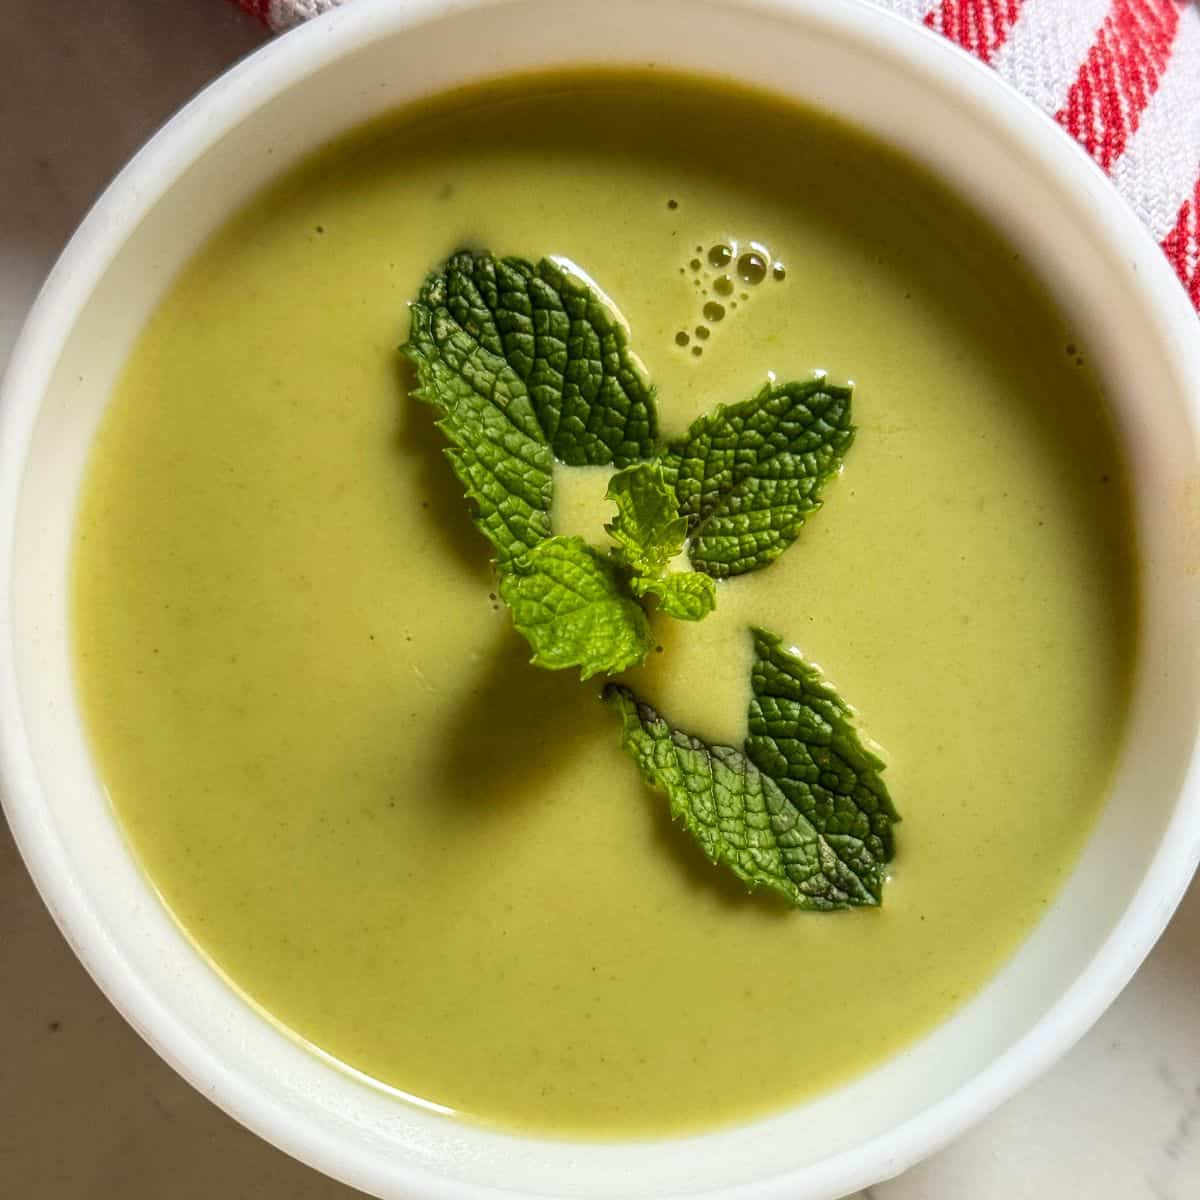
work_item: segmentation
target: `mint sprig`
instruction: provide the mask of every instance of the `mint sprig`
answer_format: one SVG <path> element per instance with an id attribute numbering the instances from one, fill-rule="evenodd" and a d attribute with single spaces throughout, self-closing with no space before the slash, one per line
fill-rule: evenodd
<path id="1" fill-rule="evenodd" d="M 417 369 L 416 397 L 434 407 L 449 444 L 446 454 L 495 553 L 499 591 L 540 667 L 613 675 L 642 662 L 653 645 L 645 599 L 662 615 L 699 620 L 716 606 L 716 581 L 766 567 L 794 541 L 852 442 L 851 391 L 823 379 L 767 386 L 749 400 L 712 410 L 666 448 L 659 445 L 653 389 L 628 345 L 628 331 L 612 304 L 581 270 L 562 258 L 528 261 L 463 250 L 428 277 L 411 307 L 411 335 L 401 350 Z M 714 862 L 725 864 L 749 885 L 770 887 L 801 908 L 824 909 L 879 904 L 897 816 L 880 775 L 882 763 L 859 739 L 851 711 L 819 673 L 773 635 L 757 629 L 748 737 L 743 749 L 709 745 L 676 729 L 622 686 L 609 685 L 605 696 L 621 714 L 624 743 L 650 784 L 667 792 L 671 810 Z M 550 518 L 555 464 L 615 466 L 607 495 L 616 507 L 607 554 L 578 537 L 554 536 Z"/>

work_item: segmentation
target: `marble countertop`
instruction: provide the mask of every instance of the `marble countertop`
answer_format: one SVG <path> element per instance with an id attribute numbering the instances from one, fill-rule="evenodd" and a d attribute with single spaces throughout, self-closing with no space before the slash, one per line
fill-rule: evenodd
<path id="1" fill-rule="evenodd" d="M 171 1196 L 173 1200 L 342 1200 L 359 1194 L 303 1168 L 236 1125 L 175 1076 L 130 1030 L 85 975 L 43 909 L 4 826 L 0 825 L 0 1170 L 0 1195 L 45 1200 L 100 1200 Z M 153 129 L 198 88 L 262 40 L 260 28 L 220 0 L 106 0 L 102 3 L 5 0 L 0 36 L 0 369 L 40 283 L 71 231 L 106 182 Z M 1100 1200 L 1195 1200 L 1200 1194 L 1200 890 L 1195 884 L 1161 943 L 1112 1010 L 1050 1073 L 947 1150 L 897 1179 L 866 1190 L 858 1200 L 1033 1200 L 1052 1195 Z"/>

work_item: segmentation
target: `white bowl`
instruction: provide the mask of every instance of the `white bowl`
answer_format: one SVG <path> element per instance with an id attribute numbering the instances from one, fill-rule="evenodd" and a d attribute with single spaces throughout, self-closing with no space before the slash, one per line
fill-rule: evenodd
<path id="1" fill-rule="evenodd" d="M 1200 857 L 1200 786 L 1195 755 L 1200 676 L 1196 491 L 1200 402 L 1200 327 L 1159 251 L 1099 172 L 1054 125 L 977 63 L 926 32 L 865 4 L 803 0 L 604 0 L 358 0 L 260 51 L 210 87 L 153 139 L 98 202 L 53 271 L 11 359 L 0 414 L 0 736 L 7 815 L 34 879 L 65 935 L 111 1001 L 177 1071 L 244 1124 L 312 1166 L 381 1197 L 659 1196 L 830 1199 L 896 1173 L 943 1144 L 1059 1057 L 1112 1000 L 1162 931 Z M 67 580 L 72 524 L 84 460 L 118 368 L 140 326 L 176 271 L 212 229 L 278 171 L 345 129 L 392 107 L 484 77 L 546 66 L 646 63 L 742 79 L 842 115 L 925 164 L 982 209 L 1035 266 L 1098 360 L 1135 478 L 1143 618 L 1130 731 L 1111 800 L 1061 896 L 1020 950 L 979 995 L 928 1036 L 872 1073 L 816 1101 L 742 1127 L 685 1139 L 609 1145 L 530 1140 L 477 1128 L 402 1101 L 340 1070 L 281 1033 L 223 983 L 170 919 L 125 847 L 85 744 L 67 650 Z"/>

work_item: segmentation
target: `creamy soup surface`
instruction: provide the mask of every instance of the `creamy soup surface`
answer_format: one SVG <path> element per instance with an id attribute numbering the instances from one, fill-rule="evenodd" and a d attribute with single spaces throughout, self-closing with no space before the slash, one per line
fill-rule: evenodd
<path id="1" fill-rule="evenodd" d="M 243 993 L 297 1036 L 385 1085 L 473 1120 L 552 1135 L 651 1136 L 744 1120 L 812 1096 L 879 1063 L 971 998 L 1054 900 L 1103 802 L 1125 715 L 1135 635 L 1134 565 L 1124 470 L 1086 354 L 1010 249 L 914 167 L 825 118 L 721 87 L 644 74 L 555 77 L 456 95 L 357 134 L 286 177 L 219 232 L 182 273 L 137 342 L 96 443 L 78 518 L 73 597 L 78 682 L 102 775 L 133 850 L 182 927 Z M 824 915 L 795 912 L 709 865 L 620 749 L 617 719 L 573 673 L 537 670 L 499 605 L 487 553 L 397 351 L 423 276 L 460 245 L 527 257 L 562 254 L 586 269 L 626 316 L 670 435 L 716 404 L 749 398 L 767 378 L 853 380 L 857 440 L 796 543 L 772 568 L 719 586 L 718 611 L 702 624 L 657 623 L 662 651 L 627 681 L 682 728 L 737 745 L 744 735 L 750 623 L 770 627 L 822 666 L 886 756 L 889 789 L 903 817 L 882 909 Z M 559 472 L 555 523 L 600 538 L 606 472 Z M 786 273 L 720 293 L 710 247 L 759 242 Z"/>

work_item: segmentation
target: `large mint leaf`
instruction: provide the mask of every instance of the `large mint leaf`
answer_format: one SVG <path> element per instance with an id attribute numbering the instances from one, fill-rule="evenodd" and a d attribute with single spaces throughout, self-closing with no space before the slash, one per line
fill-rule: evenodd
<path id="1" fill-rule="evenodd" d="M 644 609 L 620 589 L 615 563 L 578 537 L 552 536 L 513 562 L 499 583 L 501 596 L 512 612 L 514 624 L 534 648 L 533 664 L 554 669 L 579 666 L 582 679 L 600 672 L 614 674 L 644 660 L 653 643 Z"/>
<path id="2" fill-rule="evenodd" d="M 854 713 L 816 669 L 771 633 L 754 630 L 755 654 L 746 752 L 755 765 L 775 782 L 788 800 L 823 837 L 845 868 L 855 875 L 876 901 L 881 898 L 885 868 L 893 853 L 893 823 L 899 819 L 880 774 L 885 764 L 862 744 L 854 723 Z"/>
<path id="3" fill-rule="evenodd" d="M 624 745 L 638 765 L 647 783 L 666 792 L 672 816 L 698 841 L 710 861 L 727 866 L 752 889 L 761 885 L 783 894 L 795 906 L 806 909 L 829 909 L 876 904 L 877 900 L 777 786 L 735 748 L 709 745 L 676 729 L 624 687 L 609 684 L 604 697 L 621 715 Z"/>
<path id="4" fill-rule="evenodd" d="M 696 421 L 682 439 L 671 444 L 662 460 L 666 479 L 673 485 L 691 534 L 689 556 L 693 567 L 717 578 L 738 575 L 769 565 L 795 538 L 806 517 L 820 506 L 819 489 L 836 470 L 855 433 L 850 420 L 851 390 L 818 380 L 765 387 L 755 398 L 730 407 L 721 406 Z"/>
<path id="5" fill-rule="evenodd" d="M 548 442 L 554 456 L 568 465 L 627 465 L 654 453 L 657 429 L 653 393 L 628 345 L 628 332 L 610 302 L 583 274 L 564 261 L 544 257 L 535 265 L 521 259 L 459 251 L 428 278 L 413 308 L 413 330 L 408 351 L 419 362 L 440 363 L 439 390 L 480 393 L 507 414 L 514 425 L 530 437 Z"/>

